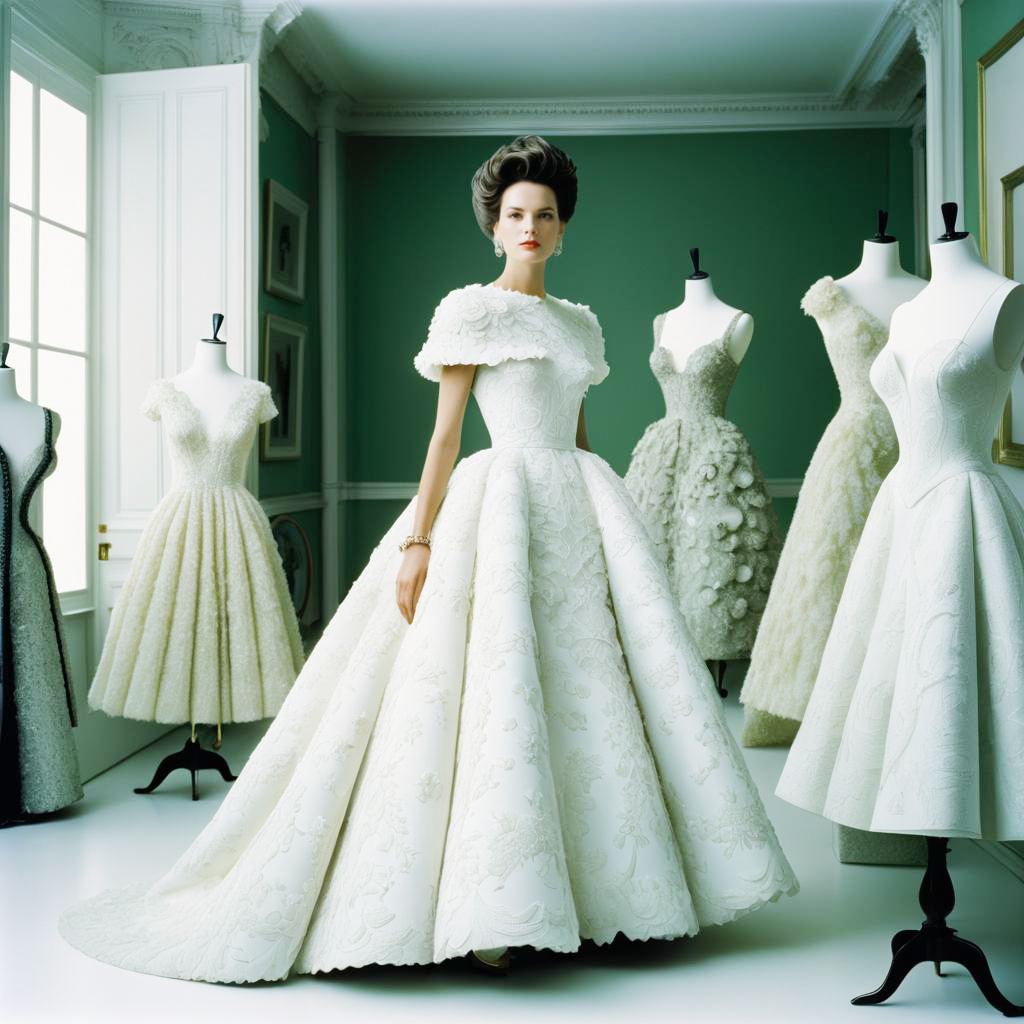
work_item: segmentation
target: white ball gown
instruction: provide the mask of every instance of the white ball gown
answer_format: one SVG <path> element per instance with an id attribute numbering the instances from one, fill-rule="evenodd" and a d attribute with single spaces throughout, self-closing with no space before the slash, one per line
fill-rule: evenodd
<path id="1" fill-rule="evenodd" d="M 1024 840 L 1024 510 L 991 464 L 991 439 L 1018 366 L 999 367 L 993 354 L 991 328 L 969 331 L 963 339 L 939 336 L 905 359 L 906 377 L 892 352 L 911 301 L 895 311 L 890 341 L 871 367 L 871 381 L 893 416 L 901 456 L 875 498 L 849 571 L 804 719 L 781 775 L 776 794 L 787 801 L 844 825 L 869 831 L 1008 840 Z M 1008 280 L 988 300 L 999 304 L 1016 284 Z"/>
<path id="2" fill-rule="evenodd" d="M 384 535 L 303 667 L 284 705 L 210 823 L 157 883 L 108 892 L 65 911 L 60 928 L 69 941 L 94 957 L 134 970 L 188 979 L 241 983 L 371 964 L 424 964 L 507 944 L 574 952 L 582 940 L 691 936 L 703 925 L 724 923 L 798 888 L 723 715 L 719 699 L 673 599 L 663 567 L 622 481 L 603 459 L 574 445 L 580 399 L 607 374 L 600 326 L 588 306 L 473 283 L 448 294 L 438 306 L 414 366 L 428 380 L 439 381 L 441 364 L 478 364 L 473 389 L 493 444 L 456 464 L 433 525 L 429 569 L 411 625 L 394 600 L 400 540 L 413 531 L 415 497 Z"/>

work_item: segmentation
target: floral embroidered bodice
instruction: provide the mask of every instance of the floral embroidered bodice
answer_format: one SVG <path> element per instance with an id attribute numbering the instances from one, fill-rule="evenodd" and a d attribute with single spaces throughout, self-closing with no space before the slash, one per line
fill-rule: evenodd
<path id="1" fill-rule="evenodd" d="M 430 380 L 440 381 L 440 365 L 451 360 L 451 353 L 459 353 L 459 359 L 479 360 L 473 390 L 494 448 L 513 446 L 574 449 L 580 403 L 591 384 L 599 383 L 608 373 L 600 324 L 589 307 L 549 295 L 543 298 L 487 284 L 471 284 L 448 293 L 436 309 L 429 328 L 427 342 L 415 358 L 415 367 Z"/>
<path id="2" fill-rule="evenodd" d="M 1018 366 L 1002 369 L 995 360 L 990 331 L 969 332 L 963 339 L 940 337 L 922 346 L 914 344 L 912 310 L 902 306 L 894 315 L 892 338 L 870 369 L 870 381 L 887 406 L 899 440 L 900 455 L 894 471 L 899 493 L 908 506 L 917 502 L 927 491 L 955 474 L 970 470 L 992 474 L 991 442 Z M 1008 282 L 993 295 L 999 298 L 1016 283 Z M 894 349 L 902 351 L 902 367 L 895 354 Z"/>
<path id="3" fill-rule="evenodd" d="M 691 351 L 681 371 L 675 369 L 671 352 L 658 340 L 649 356 L 649 364 L 663 394 L 668 418 L 685 419 L 700 415 L 724 417 L 726 401 L 738 374 L 738 365 L 729 352 L 728 346 L 742 311 L 738 311 L 731 320 L 722 336 Z M 661 324 L 655 331 L 659 338 L 665 320 L 661 317 Z"/>
<path id="4" fill-rule="evenodd" d="M 247 459 L 254 440 L 258 424 L 272 418 L 278 413 L 271 397 L 270 388 L 263 382 L 245 379 L 212 435 L 208 434 L 198 410 L 190 398 L 169 379 L 157 379 L 152 383 L 143 407 L 144 414 L 150 419 L 163 421 L 174 468 L 174 487 L 179 488 L 200 486 L 215 487 L 243 487 Z"/>

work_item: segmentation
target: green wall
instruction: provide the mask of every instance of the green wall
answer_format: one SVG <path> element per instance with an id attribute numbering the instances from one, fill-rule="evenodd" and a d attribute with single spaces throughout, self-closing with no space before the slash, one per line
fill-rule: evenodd
<path id="1" fill-rule="evenodd" d="M 913 269 L 912 162 L 908 130 L 859 130 L 581 137 L 546 136 L 572 156 L 579 170 L 580 201 L 566 232 L 564 253 L 548 263 L 545 285 L 552 294 L 589 304 L 602 322 L 611 374 L 585 400 L 588 430 L 593 449 L 624 474 L 632 448 L 648 423 L 664 413 L 663 399 L 648 366 L 654 315 L 681 302 L 689 267 L 688 248 L 697 244 L 722 300 L 752 312 L 756 332 L 728 406 L 729 416 L 747 433 L 767 477 L 800 477 L 838 402 L 837 387 L 816 326 L 798 307 L 804 291 L 823 274 L 843 275 L 859 262 L 863 239 L 873 234 L 877 207 L 890 208 L 890 231 L 900 238 L 904 266 Z M 418 376 L 412 365 L 437 301 L 453 287 L 493 280 L 503 267 L 471 215 L 469 184 L 474 170 L 504 140 L 493 137 L 417 138 L 348 137 L 338 173 L 343 179 L 349 385 L 345 399 L 350 481 L 418 481 L 436 407 L 437 386 Z M 402 503 L 350 502 L 346 533 L 349 581 L 355 576 Z M 489 444 L 482 421 L 472 399 L 463 435 L 463 455 Z M 790 517 L 793 501 L 775 502 L 784 524 Z"/>
<path id="2" fill-rule="evenodd" d="M 971 233 L 980 238 L 979 161 L 977 60 L 1024 18 L 1024 4 L 1019 0 L 963 0 L 961 11 L 964 135 L 964 224 Z"/>
<path id="3" fill-rule="evenodd" d="M 260 370 L 263 375 L 263 342 L 266 314 L 270 313 L 304 324 L 307 328 L 303 370 L 302 452 L 299 460 L 261 461 L 259 477 L 260 498 L 274 497 L 321 490 L 321 453 L 320 334 L 318 206 L 318 156 L 315 136 L 310 135 L 265 92 L 261 92 L 261 108 L 269 126 L 269 134 L 259 147 L 260 175 L 260 277 L 259 298 Z M 305 280 L 305 301 L 298 303 L 269 294 L 263 287 L 263 257 L 266 227 L 265 189 L 268 178 L 277 181 L 309 204 Z"/>
<path id="4" fill-rule="evenodd" d="M 302 323 L 308 328 L 303 359 L 303 402 L 301 436 L 301 457 L 295 460 L 261 461 L 259 473 L 259 498 L 321 492 L 321 454 L 322 450 L 319 235 L 318 228 L 318 158 L 316 137 L 310 135 L 265 92 L 261 92 L 261 109 L 269 127 L 267 138 L 260 143 L 260 265 L 259 288 L 260 373 L 263 377 L 263 342 L 266 314 L 273 314 Z M 305 299 L 301 304 L 268 294 L 263 287 L 263 260 L 266 226 L 265 188 L 268 178 L 277 181 L 308 203 Z M 291 513 L 307 534 L 313 555 L 314 588 L 319 589 L 323 563 L 320 510 Z"/>

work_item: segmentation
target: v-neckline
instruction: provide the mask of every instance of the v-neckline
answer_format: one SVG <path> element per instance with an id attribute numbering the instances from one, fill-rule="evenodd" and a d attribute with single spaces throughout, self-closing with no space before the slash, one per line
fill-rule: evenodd
<path id="1" fill-rule="evenodd" d="M 48 407 L 38 406 L 42 410 L 44 435 L 42 440 L 33 448 L 29 450 L 19 470 L 25 473 L 23 484 L 29 480 L 38 468 L 39 464 L 40 453 L 45 453 L 46 449 L 51 446 L 52 442 L 47 440 L 47 436 L 51 430 L 52 414 Z M 9 467 L 13 461 L 7 450 L 0 445 L 0 448 Z M 25 466 L 29 467 L 25 472 Z"/>
<path id="2" fill-rule="evenodd" d="M 875 314 L 861 304 L 853 300 L 843 285 L 830 276 L 822 280 L 828 279 L 837 291 L 848 308 L 858 311 L 868 319 L 874 322 L 888 338 L 890 327 Z"/>
<path id="3" fill-rule="evenodd" d="M 726 339 L 730 337 L 738 320 L 743 314 L 744 310 L 738 310 L 731 319 L 724 331 L 720 336 L 704 343 L 691 350 L 687 356 L 682 368 L 678 370 L 675 369 L 671 351 L 658 340 L 654 350 L 664 349 L 668 356 L 673 373 L 681 375 L 686 373 L 690 363 L 696 354 L 708 348 L 719 346 Z M 732 358 L 731 354 L 727 353 L 731 362 L 738 368 L 739 364 Z"/>
<path id="4" fill-rule="evenodd" d="M 249 387 L 257 382 L 253 381 L 249 378 L 243 377 L 243 382 L 236 395 L 228 404 L 222 420 L 218 425 L 217 431 L 212 434 L 208 431 L 203 422 L 201 413 L 198 407 L 188 394 L 176 384 L 172 378 L 166 378 L 166 381 L 175 393 L 185 400 L 195 416 L 196 421 L 208 444 L 220 439 L 224 434 L 223 428 L 231 421 L 232 416 L 242 397 L 246 394 Z"/>

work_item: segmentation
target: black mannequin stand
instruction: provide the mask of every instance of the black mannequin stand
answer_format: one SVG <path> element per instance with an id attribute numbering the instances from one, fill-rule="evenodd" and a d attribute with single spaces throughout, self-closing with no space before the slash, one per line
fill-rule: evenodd
<path id="1" fill-rule="evenodd" d="M 941 976 L 941 962 L 946 961 L 959 964 L 967 969 L 989 1003 L 1008 1017 L 1024 1016 L 1024 1006 L 1013 1004 L 999 991 L 993 978 L 985 955 L 977 944 L 956 936 L 955 930 L 946 926 L 946 918 L 954 907 L 955 895 L 947 864 L 948 842 L 946 838 L 928 836 L 928 863 L 919 893 L 920 906 L 927 916 L 920 929 L 899 931 L 890 941 L 893 958 L 886 978 L 876 991 L 852 999 L 853 1005 L 871 1005 L 880 1003 L 891 997 L 913 967 L 924 962 L 933 961 L 937 975 Z"/>
<path id="2" fill-rule="evenodd" d="M 196 781 L 196 772 L 203 769 L 216 769 L 225 781 L 234 781 L 237 777 L 231 771 L 224 757 L 202 747 L 196 738 L 193 731 L 180 751 L 169 755 L 161 760 L 149 785 L 145 787 L 134 788 L 136 794 L 147 794 L 153 792 L 173 770 L 180 768 L 188 770 L 191 774 L 192 800 L 198 800 Z"/>

